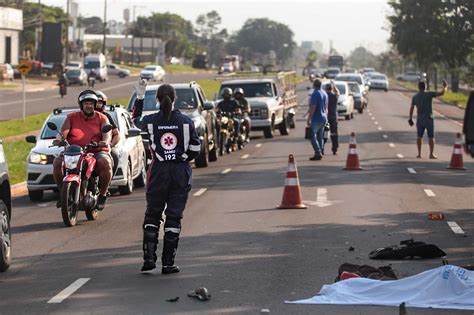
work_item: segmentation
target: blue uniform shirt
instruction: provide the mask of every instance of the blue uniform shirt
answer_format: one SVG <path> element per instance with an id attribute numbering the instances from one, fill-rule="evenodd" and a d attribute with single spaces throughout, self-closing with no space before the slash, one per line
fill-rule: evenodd
<path id="1" fill-rule="evenodd" d="M 328 98 L 327 93 L 323 90 L 319 89 L 314 91 L 312 95 L 311 94 L 310 106 L 316 106 L 316 109 L 312 117 L 312 122 L 321 123 L 328 121 L 327 120 L 327 113 L 326 109 L 328 102 Z"/>
<path id="2" fill-rule="evenodd" d="M 149 147 L 153 157 L 161 162 L 166 161 L 190 161 L 199 155 L 201 148 L 199 138 L 195 129 L 193 120 L 183 114 L 178 109 L 171 112 L 171 117 L 168 121 L 161 111 L 153 114 L 142 117 L 143 104 L 143 100 L 136 99 L 134 104 L 133 113 L 133 120 L 136 126 L 144 131 L 147 131 L 149 138 Z"/>

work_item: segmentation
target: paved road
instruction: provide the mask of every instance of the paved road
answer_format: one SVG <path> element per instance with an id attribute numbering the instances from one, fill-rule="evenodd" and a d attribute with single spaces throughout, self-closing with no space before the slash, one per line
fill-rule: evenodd
<path id="1" fill-rule="evenodd" d="M 79 93 L 88 87 L 75 85 L 68 87 L 68 93 L 62 100 L 58 92 L 58 88 L 54 86 L 54 82 L 42 84 L 39 92 L 35 87 L 31 92 L 26 93 L 26 116 L 41 113 L 48 112 L 57 107 L 64 106 L 77 106 L 77 97 Z M 23 114 L 23 102 L 21 90 L 8 90 L 0 89 L 0 121 L 17 118 L 21 118 Z M 108 81 L 96 84 L 94 89 L 99 89 L 107 94 L 109 99 L 125 98 L 129 98 L 138 79 L 138 77 L 134 76 L 121 79 L 117 77 L 110 76 Z M 166 83 L 179 83 L 202 79 L 210 79 L 213 75 L 206 73 L 169 73 L 165 78 Z M 212 98 L 212 95 L 207 96 Z"/>
<path id="2" fill-rule="evenodd" d="M 461 129 L 457 122 L 441 117 L 436 120 L 438 160 L 416 159 L 415 130 L 407 126 L 408 98 L 397 91 L 392 92 L 371 92 L 369 110 L 349 121 L 339 120 L 341 149 L 338 156 L 325 156 L 322 161 L 309 161 L 312 151 L 308 141 L 303 139 L 305 107 L 299 108 L 297 126 L 289 136 L 265 139 L 258 134 L 244 150 L 221 158 L 207 168 L 194 170 L 194 185 L 185 214 L 182 237 L 177 257 L 182 273 L 166 276 L 156 273 L 149 275 L 140 275 L 141 257 L 141 228 L 144 206 L 144 189 L 138 189 L 130 196 L 111 196 L 107 207 L 96 222 L 81 221 L 75 228 L 64 228 L 52 194 L 42 203 L 35 204 L 22 197 L 14 201 L 13 226 L 13 262 L 9 271 L 0 275 L 0 309 L 2 314 L 32 313 L 163 314 L 258 314 L 264 308 L 274 314 L 399 314 L 396 308 L 369 306 L 345 306 L 287 305 L 283 301 L 307 298 L 316 294 L 323 285 L 333 283 L 339 265 L 345 262 L 378 266 L 390 264 L 402 278 L 441 265 L 441 260 L 370 261 L 367 256 L 371 250 L 412 238 L 436 244 L 448 253 L 449 262 L 461 266 L 474 263 L 473 250 L 474 162 L 465 158 L 466 171 L 445 170 L 451 156 L 454 134 Z M 309 207 L 303 210 L 275 210 L 281 199 L 289 154 L 294 154 L 297 162 L 303 198 Z M 364 170 L 357 172 L 343 171 L 348 147 L 349 133 L 356 132 L 359 157 Z M 455 235 L 445 221 L 428 221 L 427 212 L 440 211 L 464 230 L 465 235 Z M 212 292 L 212 300 L 204 303 L 187 297 L 186 292 L 204 285 Z M 79 279 L 84 279 L 80 288 L 60 303 L 47 302 Z M 408 309 L 408 314 L 473 314 L 469 312 L 448 310 Z M 321 202 L 325 193 L 330 204 L 324 207 L 318 206 L 318 189 Z M 303 86 L 299 91 L 300 103 L 305 99 L 306 91 Z M 180 300 L 174 304 L 165 300 L 178 296 Z M 425 144 L 423 152 L 426 157 L 428 148 Z"/>

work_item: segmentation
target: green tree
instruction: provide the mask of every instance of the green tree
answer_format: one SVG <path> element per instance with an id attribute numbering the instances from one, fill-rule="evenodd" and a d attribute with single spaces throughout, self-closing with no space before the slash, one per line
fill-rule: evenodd
<path id="1" fill-rule="evenodd" d="M 90 34 L 103 34 L 103 28 L 104 26 L 101 18 L 96 16 L 92 16 L 94 17 L 79 17 L 78 19 L 78 25 L 85 28 L 85 33 Z"/>
<path id="2" fill-rule="evenodd" d="M 221 58 L 226 54 L 226 42 L 228 38 L 228 34 L 226 29 L 221 29 L 219 32 L 219 25 L 221 24 L 222 20 L 220 16 L 217 11 L 211 11 L 207 13 L 199 15 L 196 20 L 196 32 L 199 37 L 198 43 L 204 47 L 205 45 L 210 64 L 215 64 L 219 63 Z"/>
<path id="3" fill-rule="evenodd" d="M 366 67 L 371 67 L 378 68 L 378 61 L 376 56 L 365 48 L 361 46 L 356 48 L 352 51 L 347 59 L 347 60 L 351 65 L 351 67 L 356 69 Z"/>

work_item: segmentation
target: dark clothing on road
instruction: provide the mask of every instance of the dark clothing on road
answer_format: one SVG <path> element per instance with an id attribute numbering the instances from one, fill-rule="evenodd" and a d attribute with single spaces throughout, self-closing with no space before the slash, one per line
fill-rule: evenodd
<path id="1" fill-rule="evenodd" d="M 330 92 L 331 93 L 327 93 L 328 97 L 328 120 L 335 119 L 337 120 L 338 116 L 337 107 L 338 98 L 334 93 Z"/>
<path id="2" fill-rule="evenodd" d="M 467 106 L 465 112 L 463 126 L 463 133 L 465 137 L 466 144 L 471 155 L 474 157 L 474 91 L 471 91 L 467 104 Z"/>

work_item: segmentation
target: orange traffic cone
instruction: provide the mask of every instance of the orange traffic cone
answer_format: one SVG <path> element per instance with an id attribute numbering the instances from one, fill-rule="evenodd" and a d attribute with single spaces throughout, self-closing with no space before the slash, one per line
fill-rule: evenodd
<path id="1" fill-rule="evenodd" d="M 303 204 L 301 196 L 298 175 L 296 164 L 294 160 L 294 156 L 290 153 L 289 158 L 287 173 L 285 181 L 285 186 L 282 201 L 280 206 L 277 207 L 280 209 L 305 209 L 308 207 Z"/>
<path id="2" fill-rule="evenodd" d="M 446 168 L 450 169 L 465 170 L 467 169 L 463 166 L 463 159 L 461 134 L 457 132 L 457 137 L 454 146 L 451 160 L 449 166 Z"/>
<path id="3" fill-rule="evenodd" d="M 346 162 L 346 166 L 343 170 L 362 170 L 361 166 L 360 168 L 359 160 L 357 152 L 357 146 L 354 132 L 352 132 L 351 135 L 349 145 L 349 151 Z"/>

